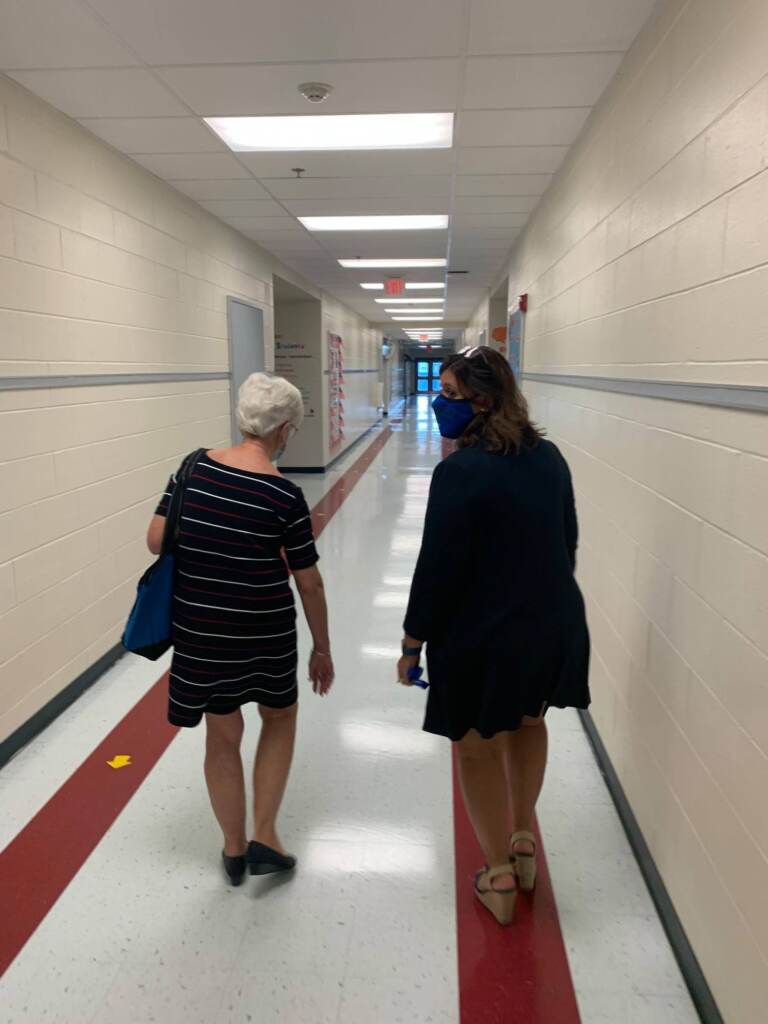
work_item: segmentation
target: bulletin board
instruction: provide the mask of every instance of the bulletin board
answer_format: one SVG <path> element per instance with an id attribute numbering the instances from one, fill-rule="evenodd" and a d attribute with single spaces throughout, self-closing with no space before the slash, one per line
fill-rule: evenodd
<path id="1" fill-rule="evenodd" d="M 345 437 L 344 408 L 345 393 L 344 388 L 344 343 L 340 336 L 328 333 L 328 370 L 330 449 L 332 451 L 340 446 Z"/>

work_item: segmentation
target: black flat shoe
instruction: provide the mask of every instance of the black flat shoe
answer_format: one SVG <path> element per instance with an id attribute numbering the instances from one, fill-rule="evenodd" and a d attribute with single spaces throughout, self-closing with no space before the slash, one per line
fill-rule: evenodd
<path id="1" fill-rule="evenodd" d="M 295 857 L 283 854 L 259 842 L 253 841 L 249 845 L 246 856 L 251 875 L 262 875 L 294 870 L 297 862 Z"/>
<path id="2" fill-rule="evenodd" d="M 232 886 L 240 886 L 243 882 L 246 871 L 246 855 L 234 856 L 228 856 L 222 852 L 222 859 L 224 868 L 227 876 Z"/>

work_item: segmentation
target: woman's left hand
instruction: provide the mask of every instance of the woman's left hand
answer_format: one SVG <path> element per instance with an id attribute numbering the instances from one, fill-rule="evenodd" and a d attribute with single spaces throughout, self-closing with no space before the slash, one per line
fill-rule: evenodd
<path id="1" fill-rule="evenodd" d="M 418 667 L 421 658 L 414 656 L 402 656 L 398 662 L 397 668 L 398 676 L 398 682 L 406 686 L 414 685 L 408 677 L 408 669 Z"/>
<path id="2" fill-rule="evenodd" d="M 331 655 L 313 651 L 310 656 L 309 669 L 309 678 L 312 683 L 313 691 L 321 696 L 325 696 L 330 690 L 333 684 L 335 676 L 335 671 Z"/>

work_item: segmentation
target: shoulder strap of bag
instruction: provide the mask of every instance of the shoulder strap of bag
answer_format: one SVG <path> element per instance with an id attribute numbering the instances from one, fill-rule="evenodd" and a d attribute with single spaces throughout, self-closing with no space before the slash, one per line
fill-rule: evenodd
<path id="1" fill-rule="evenodd" d="M 170 501 L 164 529 L 161 554 L 166 554 L 176 550 L 180 529 L 181 514 L 186 486 L 197 462 L 205 453 L 206 449 L 200 448 L 186 456 L 177 472 L 175 486 Z"/>

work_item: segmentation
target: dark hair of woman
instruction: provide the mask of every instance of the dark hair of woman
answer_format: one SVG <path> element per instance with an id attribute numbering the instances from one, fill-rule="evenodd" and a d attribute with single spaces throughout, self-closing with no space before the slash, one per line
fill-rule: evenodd
<path id="1" fill-rule="evenodd" d="M 481 401 L 486 407 L 470 423 L 456 443 L 459 448 L 482 445 L 489 452 L 507 453 L 512 450 L 518 452 L 524 444 L 535 446 L 544 432 L 531 421 L 527 402 L 507 361 L 501 354 L 488 347 L 476 347 L 448 356 L 441 368 L 441 373 L 449 370 L 453 373 L 465 396 L 475 402 Z"/>

